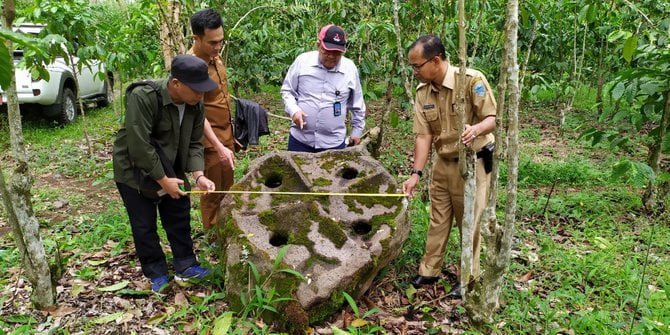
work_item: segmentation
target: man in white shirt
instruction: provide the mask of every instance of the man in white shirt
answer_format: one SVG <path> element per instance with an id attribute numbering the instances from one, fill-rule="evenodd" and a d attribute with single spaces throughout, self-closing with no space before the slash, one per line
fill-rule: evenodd
<path id="1" fill-rule="evenodd" d="M 346 115 L 350 112 L 351 132 L 348 145 L 359 145 L 365 126 L 365 113 L 366 109 L 357 67 L 351 60 L 342 56 L 346 49 L 346 35 L 341 27 L 330 24 L 323 27 L 318 35 L 317 50 L 304 53 L 298 56 L 290 67 L 282 85 L 281 92 L 286 112 L 292 120 L 288 146 L 288 151 L 318 152 L 330 149 L 341 149 L 346 147 Z"/>

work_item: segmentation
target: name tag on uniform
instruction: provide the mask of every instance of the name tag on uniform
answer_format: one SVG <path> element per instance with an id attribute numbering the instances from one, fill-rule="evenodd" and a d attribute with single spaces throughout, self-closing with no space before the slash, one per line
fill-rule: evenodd
<path id="1" fill-rule="evenodd" d="M 338 102 L 335 102 L 333 108 L 333 113 L 334 117 L 339 117 L 341 114 L 341 104 L 338 100 Z"/>
<path id="2" fill-rule="evenodd" d="M 435 105 L 433 104 L 425 104 L 424 106 L 423 104 L 423 109 L 435 109 Z"/>

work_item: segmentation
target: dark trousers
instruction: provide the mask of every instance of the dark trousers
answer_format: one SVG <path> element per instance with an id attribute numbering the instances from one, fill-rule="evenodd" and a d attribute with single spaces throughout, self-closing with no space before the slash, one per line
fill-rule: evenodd
<path id="1" fill-rule="evenodd" d="M 128 214 L 131 226 L 136 250 L 144 275 L 149 278 L 155 278 L 162 275 L 167 275 L 167 263 L 162 249 L 157 231 L 157 209 L 160 216 L 162 225 L 167 234 L 173 255 L 173 266 L 176 272 L 180 272 L 197 263 L 193 248 L 190 225 L 190 198 L 186 196 L 178 199 L 173 199 L 169 196 L 164 196 L 157 200 L 152 200 L 141 195 L 139 191 L 125 184 L 116 183 L 118 189 Z"/>
<path id="2" fill-rule="evenodd" d="M 288 151 L 301 152 L 316 153 L 328 150 L 335 149 L 342 149 L 346 148 L 344 140 L 341 145 L 331 148 L 323 148 L 317 149 L 301 142 L 296 139 L 291 135 L 289 135 L 288 147 Z"/>

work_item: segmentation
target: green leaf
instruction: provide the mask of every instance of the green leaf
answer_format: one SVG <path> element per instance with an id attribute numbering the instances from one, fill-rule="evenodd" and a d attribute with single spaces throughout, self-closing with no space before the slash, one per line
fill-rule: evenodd
<path id="1" fill-rule="evenodd" d="M 104 264 L 109 260 L 103 259 L 101 260 L 87 260 L 88 263 L 93 266 L 97 266 L 103 264 Z"/>
<path id="2" fill-rule="evenodd" d="M 579 22 L 582 24 L 589 22 L 588 17 L 589 7 L 590 9 L 591 5 L 587 5 L 583 7 L 582 8 L 579 13 Z"/>
<path id="3" fill-rule="evenodd" d="M 626 61 L 630 63 L 632 59 L 633 54 L 637 47 L 637 36 L 634 35 L 629 37 L 626 41 L 624 45 L 623 52 L 623 56 Z"/>
<path id="4" fill-rule="evenodd" d="M 608 35 L 608 42 L 612 43 L 622 38 L 629 38 L 633 34 L 629 32 L 624 30 L 617 30 L 615 31 L 614 31 Z"/>
<path id="5" fill-rule="evenodd" d="M 647 94 L 651 96 L 657 94 L 655 93 L 663 92 L 663 88 L 661 84 L 657 82 L 652 81 L 648 81 L 640 85 L 640 89 Z"/>
<path id="6" fill-rule="evenodd" d="M 615 100 L 619 100 L 623 95 L 625 91 L 625 86 L 623 82 L 618 82 L 611 91 L 612 97 Z"/>
<path id="7" fill-rule="evenodd" d="M 301 279 L 301 280 L 305 280 L 305 277 L 300 273 L 294 270 L 290 269 L 281 269 L 280 272 L 284 272 L 285 273 L 290 274 Z"/>
<path id="8" fill-rule="evenodd" d="M 121 289 L 116 292 L 117 295 L 123 296 L 127 296 L 138 297 L 147 296 L 152 294 L 152 290 L 143 290 L 125 289 Z"/>
<path id="9" fill-rule="evenodd" d="M 333 326 L 332 325 L 333 335 L 350 335 L 350 333 L 346 331 L 342 330 L 335 326 Z"/>
<path id="10" fill-rule="evenodd" d="M 116 313 L 107 315 L 99 317 L 93 320 L 94 325 L 95 324 L 103 324 L 111 322 L 123 317 L 124 313 L 125 312 L 118 312 Z"/>
<path id="11" fill-rule="evenodd" d="M 407 289 L 405 290 L 405 294 L 410 302 L 413 302 L 414 298 L 414 294 L 418 291 L 417 290 L 413 285 L 409 285 Z"/>
<path id="12" fill-rule="evenodd" d="M 96 289 L 99 291 L 106 292 L 111 292 L 120 290 L 127 287 L 129 285 L 129 281 L 126 280 L 106 287 L 102 287 Z"/>
<path id="13" fill-rule="evenodd" d="M 155 315 L 150 318 L 146 322 L 147 324 L 152 325 L 157 325 L 161 323 L 167 318 L 167 314 L 161 313 L 156 315 Z"/>
<path id="14" fill-rule="evenodd" d="M 347 293 L 343 291 L 342 293 L 345 298 L 352 309 L 356 317 L 359 317 L 359 310 L 357 305 L 353 298 Z"/>
<path id="15" fill-rule="evenodd" d="M 278 252 L 274 262 L 273 270 L 277 270 L 283 259 L 288 249 L 289 245 L 285 245 L 281 247 Z"/>
<path id="16" fill-rule="evenodd" d="M 253 263 L 249 262 L 248 264 L 249 264 L 251 270 L 255 281 L 258 282 L 260 281 L 260 275 L 257 268 Z"/>
<path id="17" fill-rule="evenodd" d="M 620 178 L 630 170 L 632 166 L 631 162 L 628 160 L 622 160 L 617 164 L 613 167 L 612 176 L 614 178 Z"/>
<path id="18" fill-rule="evenodd" d="M 10 84 L 11 78 L 14 73 L 13 68 L 13 61 L 9 51 L 5 43 L 0 42 L 0 87 L 5 91 L 7 91 Z"/>
<path id="19" fill-rule="evenodd" d="M 225 312 L 224 314 L 215 320 L 213 330 L 213 335 L 226 335 L 231 326 L 232 322 L 232 317 L 233 313 L 231 312 Z"/>
<path id="20" fill-rule="evenodd" d="M 398 113 L 394 112 L 396 111 L 391 111 L 389 115 L 390 120 L 389 121 L 391 125 L 393 128 L 397 128 L 399 124 L 399 118 Z"/>
<path id="21" fill-rule="evenodd" d="M 601 249 L 607 249 L 611 247 L 612 245 L 610 241 L 602 237 L 597 236 L 597 237 L 594 238 L 594 241 L 593 241 L 596 246 Z"/>

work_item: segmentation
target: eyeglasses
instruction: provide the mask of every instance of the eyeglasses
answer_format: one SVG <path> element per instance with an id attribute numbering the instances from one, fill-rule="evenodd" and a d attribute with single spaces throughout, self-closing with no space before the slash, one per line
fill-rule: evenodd
<path id="1" fill-rule="evenodd" d="M 417 65 L 418 64 L 410 64 L 410 65 L 414 71 L 418 71 L 426 64 L 432 60 L 432 58 L 431 58 L 422 63 Z"/>

